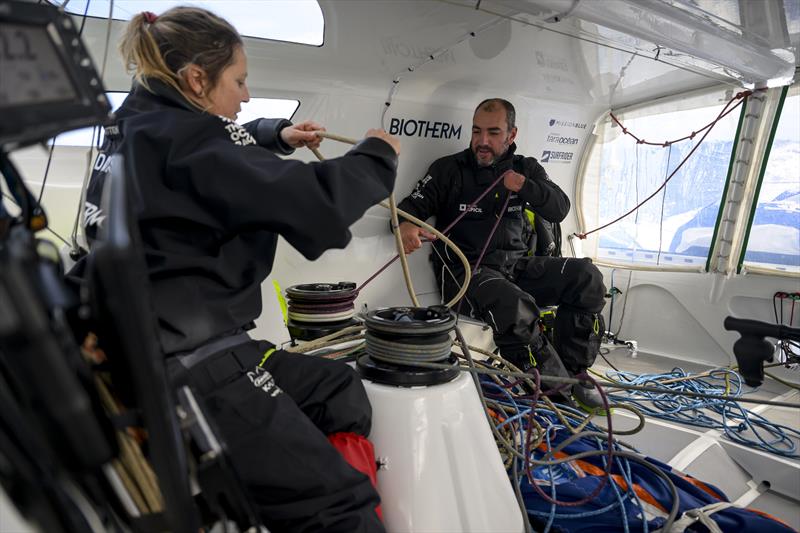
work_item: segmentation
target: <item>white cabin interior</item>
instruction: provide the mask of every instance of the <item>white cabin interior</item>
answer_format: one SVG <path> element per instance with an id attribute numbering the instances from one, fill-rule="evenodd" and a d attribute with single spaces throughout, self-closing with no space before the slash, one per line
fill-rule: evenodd
<path id="1" fill-rule="evenodd" d="M 401 138 L 402 148 L 395 196 L 404 198 L 434 159 L 468 147 L 473 109 L 483 98 L 503 97 L 517 106 L 518 153 L 536 157 L 573 203 L 563 227 L 562 254 L 592 257 L 604 273 L 606 287 L 621 291 L 605 309 L 608 330 L 636 343 L 639 353 L 609 344 L 608 358 L 623 371 L 667 371 L 677 366 L 694 372 L 737 364 L 731 348 L 738 335 L 722 328 L 727 315 L 775 323 L 774 294 L 800 292 L 800 91 L 796 81 L 800 35 L 799 0 L 319 0 L 324 29 L 320 46 L 245 37 L 251 97 L 298 101 L 292 121 L 315 120 L 334 133 L 359 139 L 368 128 L 382 127 Z M 716 432 L 648 418 L 648 427 L 632 442 L 644 452 L 722 487 L 732 498 L 779 516 L 794 528 L 800 528 L 800 462 L 728 442 Z M 280 242 L 273 272 L 263 286 L 264 309 L 254 336 L 280 343 L 288 340 L 273 282 L 284 288 L 299 283 L 351 281 L 360 284 L 396 254 L 394 240 L 388 229 L 388 211 L 376 205 L 352 227 L 353 239 L 346 249 L 329 251 L 312 263 L 284 242 Z M 53 230 L 69 242 L 79 205 L 89 147 L 56 144 L 47 173 L 48 151 L 39 145 L 12 154 L 34 193 L 41 191 Z M 637 214 L 584 240 L 570 237 L 617 218 L 654 191 L 689 149 L 619 144 L 621 128 L 611 125 L 610 111 L 634 133 L 656 143 L 689 135 L 709 123 L 732 96 L 754 88 L 758 97 L 720 121 L 705 141 L 723 154 L 704 153 L 702 163 L 686 162 L 694 170 L 709 167 L 701 177 L 682 174 Z M 108 92 L 127 92 L 131 81 L 114 47 L 126 22 L 89 16 L 83 36 L 99 70 L 108 47 L 104 81 Z M 410 305 L 399 264 L 394 264 L 359 294 L 357 308 Z M 425 248 L 409 257 L 415 290 L 424 305 L 441 301 Z M 783 213 L 783 221 L 748 232 L 749 216 L 760 202 Z M 800 402 L 799 390 L 768 380 L 756 394 L 764 398 Z M 795 429 L 800 428 L 800 411 L 768 406 L 759 413 Z M 254 19 L 270 20 L 269 10 L 292 2 L 246 2 Z M 159 10 L 163 2 L 117 2 L 120 11 Z M 769 371 L 794 385 L 800 383 L 798 369 L 779 366 Z M 320 147 L 326 158 L 343 154 L 349 147 L 328 139 Z M 491 347 L 490 333 L 477 326 L 469 328 L 470 340 Z M 702 218 L 707 203 L 717 205 L 704 230 L 684 225 Z M 780 299 L 785 324 L 797 326 L 792 301 Z M 758 188 L 761 171 L 772 164 L 775 181 Z M 17 531 L 8 525 L 10 510 L 0 511 L 0 532 Z M 299 149 L 292 157 L 314 162 L 313 153 Z M 694 235 L 699 248 L 675 248 Z M 777 130 L 783 160 L 771 164 L 769 156 L 778 153 Z M 107 14 L 108 1 L 92 1 L 96 9 Z M 69 9 L 82 10 L 86 2 L 71 1 Z M 724 187 L 734 173 L 736 193 Z M 604 373 L 608 364 L 598 358 L 595 369 Z M 748 249 L 769 254 L 747 258 Z M 774 200 L 788 190 L 789 201 Z M 746 132 L 749 142 L 734 142 Z M 215 2 L 187 2 L 211 7 Z"/>

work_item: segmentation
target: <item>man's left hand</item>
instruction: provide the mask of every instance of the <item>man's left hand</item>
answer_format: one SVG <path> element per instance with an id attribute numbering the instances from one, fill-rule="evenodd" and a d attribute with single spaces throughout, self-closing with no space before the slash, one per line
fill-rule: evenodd
<path id="1" fill-rule="evenodd" d="M 300 123 L 285 127 L 280 132 L 281 140 L 285 143 L 294 148 L 306 147 L 313 148 L 318 148 L 323 139 L 315 134 L 316 131 L 327 131 L 321 125 L 313 121 L 305 121 Z"/>
<path id="2" fill-rule="evenodd" d="M 509 170 L 504 173 L 503 178 L 503 183 L 506 188 L 511 191 L 515 192 L 519 192 L 524 184 L 526 179 L 524 175 L 518 173 L 512 170 Z"/>

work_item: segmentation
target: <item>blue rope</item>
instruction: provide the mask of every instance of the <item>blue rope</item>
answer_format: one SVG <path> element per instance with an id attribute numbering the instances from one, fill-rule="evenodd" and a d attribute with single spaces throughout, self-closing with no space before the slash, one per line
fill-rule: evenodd
<path id="1" fill-rule="evenodd" d="M 549 533 L 555 519 L 557 505 L 553 502 L 551 505 L 549 517 L 545 527 L 543 533 Z M 553 478 L 553 469 L 552 465 L 548 465 L 548 474 L 550 479 L 551 491 L 550 497 L 555 501 L 557 500 L 556 485 L 555 481 Z M 548 451 L 552 449 L 550 435 L 552 429 L 554 429 L 554 426 L 549 426 L 545 432 L 545 437 L 547 444 L 547 449 Z"/>
<path id="2" fill-rule="evenodd" d="M 627 485 L 627 490 L 622 492 L 615 482 L 610 483 L 615 494 L 616 501 L 600 509 L 575 513 L 570 512 L 558 513 L 556 504 L 551 504 L 549 511 L 539 511 L 535 509 L 525 509 L 530 515 L 547 519 L 543 532 L 548 533 L 553 526 L 556 520 L 570 520 L 586 518 L 601 515 L 616 509 L 621 509 L 623 532 L 629 533 L 630 529 L 625 503 L 626 499 L 635 502 L 641 516 L 644 533 L 649 533 L 645 509 L 634 489 L 629 460 L 622 458 L 615 458 L 616 464 Z M 485 396 L 506 409 L 506 418 L 495 426 L 499 430 L 511 427 L 519 439 L 515 442 L 517 451 L 524 455 L 527 434 L 532 408 L 530 400 L 515 398 L 508 387 L 502 386 L 488 379 L 481 380 Z M 534 418 L 545 431 L 544 437 L 546 445 L 545 455 L 552 451 L 551 438 L 559 430 L 567 431 L 566 427 L 562 425 L 555 412 L 540 404 L 535 407 Z M 581 411 L 565 405 L 559 405 L 560 413 L 566 421 L 575 426 L 582 422 L 586 415 Z M 525 474 L 525 468 L 522 460 L 517 457 L 511 460 L 517 465 L 518 478 L 511 480 L 521 489 Z M 550 479 L 550 494 L 552 499 L 557 500 L 557 490 L 554 478 L 553 465 L 547 465 L 548 475 Z M 601 439 L 586 438 L 585 442 L 590 443 L 599 450 L 605 450 L 607 443 Z M 585 431 L 604 431 L 600 426 L 590 423 L 586 425 Z M 606 466 L 607 458 L 603 457 L 603 465 Z"/>
<path id="3" fill-rule="evenodd" d="M 608 396 L 614 400 L 634 404 L 647 416 L 720 431 L 730 441 L 785 457 L 800 458 L 797 447 L 792 437 L 800 439 L 800 430 L 771 422 L 761 415 L 750 411 L 734 400 L 688 398 L 674 393 L 686 391 L 715 394 L 725 394 L 725 379 L 727 375 L 731 387 L 728 396 L 738 397 L 743 394 L 742 377 L 732 369 L 719 369 L 712 371 L 708 377 L 689 379 L 671 383 L 662 381 L 691 376 L 681 368 L 674 368 L 671 372 L 639 375 L 628 372 L 607 371 L 606 375 L 610 379 L 632 385 L 648 385 L 671 389 L 669 393 L 634 391 L 615 392 Z M 715 414 L 722 418 L 715 418 L 710 414 Z"/>
<path id="4" fill-rule="evenodd" d="M 610 484 L 620 505 L 623 509 L 623 512 L 621 514 L 623 525 L 624 533 L 629 533 L 629 527 L 627 518 L 627 514 L 624 508 L 624 503 L 617 484 L 612 482 Z M 608 459 L 604 456 L 601 457 L 603 464 L 606 468 Z M 596 439 L 597 444 L 599 448 L 603 448 L 603 444 L 600 439 Z M 628 482 L 628 490 L 632 490 L 632 485 Z M 621 471 L 624 471 L 621 466 L 618 460 L 618 465 Z"/>

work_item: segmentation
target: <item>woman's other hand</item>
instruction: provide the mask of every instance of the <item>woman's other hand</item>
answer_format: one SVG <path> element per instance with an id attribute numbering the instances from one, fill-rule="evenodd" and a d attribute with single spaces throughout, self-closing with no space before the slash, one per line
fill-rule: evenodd
<path id="1" fill-rule="evenodd" d="M 280 132 L 281 140 L 285 143 L 294 148 L 306 147 L 311 148 L 318 148 L 323 139 L 315 134 L 316 131 L 327 131 L 324 127 L 317 123 L 309 120 L 283 128 Z"/>

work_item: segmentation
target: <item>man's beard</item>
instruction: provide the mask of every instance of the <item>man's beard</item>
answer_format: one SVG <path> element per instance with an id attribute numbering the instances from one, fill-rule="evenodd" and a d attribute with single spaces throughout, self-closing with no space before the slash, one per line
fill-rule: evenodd
<path id="1" fill-rule="evenodd" d="M 506 153 L 509 147 L 509 143 L 503 142 L 503 151 L 499 154 L 493 150 L 491 146 L 485 145 L 477 145 L 472 149 L 476 161 L 479 166 L 483 167 L 487 167 L 492 165 L 501 157 Z M 485 162 L 479 159 L 478 152 L 479 149 L 485 149 L 491 152 L 492 158 Z"/>

